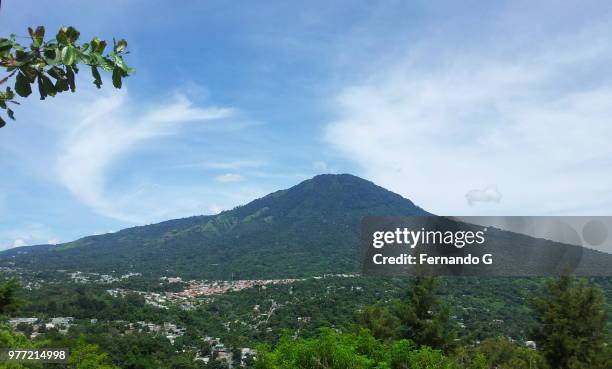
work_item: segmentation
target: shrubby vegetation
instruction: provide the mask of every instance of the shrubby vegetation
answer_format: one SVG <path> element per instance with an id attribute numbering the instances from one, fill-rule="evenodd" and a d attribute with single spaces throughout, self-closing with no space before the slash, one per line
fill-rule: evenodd
<path id="1" fill-rule="evenodd" d="M 261 369 L 312 369 L 319 368 L 342 369 L 479 369 L 495 368 L 500 369 L 521 369 L 546 368 L 545 364 L 537 351 L 519 346 L 506 339 L 491 339 L 483 342 L 478 346 L 466 347 L 447 353 L 442 350 L 423 345 L 418 345 L 409 339 L 393 340 L 379 340 L 372 336 L 368 330 L 352 333 L 341 334 L 324 328 L 318 338 L 294 340 L 290 337 L 284 337 L 276 348 L 263 354 L 257 362 L 255 367 Z"/>
<path id="2" fill-rule="evenodd" d="M 344 369 L 491 369 L 579 369 L 583 368 L 600 369 L 609 368 L 612 361 L 609 332 L 606 332 L 607 318 L 607 308 L 601 291 L 569 276 L 563 276 L 555 281 L 548 281 L 542 294 L 532 300 L 539 323 L 536 336 L 542 348 L 537 350 L 518 345 L 506 338 L 489 339 L 477 344 L 468 344 L 454 340 L 453 328 L 447 327 L 450 321 L 448 308 L 439 302 L 433 291 L 436 281 L 430 278 L 416 278 L 409 292 L 410 299 L 396 303 L 392 309 L 381 307 L 369 307 L 361 311 L 361 320 L 368 329 L 363 329 L 356 333 L 341 333 L 328 329 L 323 329 L 318 337 L 309 339 L 296 339 L 290 336 L 283 337 L 275 349 L 264 353 L 256 363 L 257 369 L 313 369 L 317 368 Z"/>
<path id="3" fill-rule="evenodd" d="M 372 368 L 533 369 L 554 369 L 609 368 L 611 360 L 608 311 L 602 291 L 592 283 L 568 277 L 545 282 L 535 279 L 484 279 L 472 278 L 446 279 L 414 278 L 408 283 L 403 279 L 335 278 L 301 282 L 294 285 L 246 290 L 221 296 L 191 311 L 177 309 L 161 310 L 145 305 L 138 295 L 112 299 L 101 288 L 66 285 L 31 291 L 29 301 L 14 313 L 23 316 L 47 314 L 51 316 L 69 312 L 80 320 L 64 335 L 52 329 L 33 340 L 4 326 L 0 330 L 0 344 L 4 347 L 70 347 L 83 358 L 80 363 L 70 362 L 69 367 L 88 368 L 91 362 L 101 368 L 222 368 L 224 363 L 214 361 L 208 365 L 193 361 L 194 350 L 211 351 L 200 339 L 204 334 L 219 335 L 229 347 L 259 347 L 258 360 L 248 365 L 259 369 L 310 368 Z M 455 312 L 467 308 L 472 322 L 480 322 L 484 328 L 491 317 L 521 315 L 526 308 L 530 317 L 529 333 L 511 338 L 518 328 L 490 325 L 488 334 L 468 325 L 462 329 L 459 324 L 465 316 Z M 125 333 L 127 322 L 140 320 L 159 322 L 170 321 L 189 329 L 173 345 L 163 336 L 142 332 Z M 284 304 L 264 326 L 251 330 L 238 323 L 226 326 L 222 323 L 246 320 L 255 304 L 267 309 L 266 301 L 274 300 Z M 3 286 L 3 315 L 23 295 L 15 292 L 15 282 Z M 521 286 L 530 304 L 523 308 L 504 298 L 501 289 L 510 289 L 509 296 L 521 295 L 511 289 L 512 285 Z M 523 341 L 534 336 L 538 349 L 527 348 Z M 473 291 L 467 300 L 457 299 L 468 289 Z M 299 316 L 311 318 L 308 323 L 298 322 Z M 493 310 L 494 305 L 506 305 L 506 310 Z M 608 279 L 598 279 L 598 285 L 607 286 Z M 98 323 L 89 323 L 88 318 L 101 317 Z M 477 300 L 481 305 L 465 304 Z M 460 295 L 448 294 L 455 289 Z"/>
<path id="4" fill-rule="evenodd" d="M 532 303 L 535 309 L 538 322 L 535 338 L 540 343 L 542 354 L 551 368 L 568 369 L 607 368 L 612 367 L 612 359 L 609 335 L 606 328 L 608 320 L 608 311 L 602 290 L 587 285 L 584 280 L 577 280 L 566 275 L 555 281 L 551 280 L 546 282 L 546 287 L 542 293 L 533 298 Z"/>
<path id="5" fill-rule="evenodd" d="M 362 330 L 357 333 L 340 334 L 330 329 L 323 329 L 319 337 L 308 339 L 293 339 L 288 336 L 283 338 L 275 349 L 262 355 L 257 361 L 255 367 L 259 369 L 316 369 L 320 368 L 339 369 L 364 369 L 368 368 L 387 369 L 412 368 L 416 369 L 443 368 L 458 368 L 455 361 L 446 356 L 442 351 L 426 346 L 417 346 L 413 341 L 405 339 L 393 341 L 382 341 L 373 337 L 368 330 Z M 486 368 L 483 355 L 479 355 L 467 368 Z"/>

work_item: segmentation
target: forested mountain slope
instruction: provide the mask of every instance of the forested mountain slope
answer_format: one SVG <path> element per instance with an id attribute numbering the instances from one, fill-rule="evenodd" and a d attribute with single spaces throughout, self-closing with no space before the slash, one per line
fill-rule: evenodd
<path id="1" fill-rule="evenodd" d="M 132 271 L 155 275 L 179 275 L 196 278 L 230 278 L 233 272 L 235 278 L 296 277 L 324 273 L 357 272 L 359 261 L 359 224 L 362 217 L 368 215 L 427 215 L 428 213 L 407 199 L 363 179 L 347 174 L 336 175 L 319 175 L 288 189 L 275 192 L 247 204 L 214 216 L 197 216 L 126 229 L 115 233 L 88 237 L 55 246 L 45 245 L 12 249 L 0 254 L 0 265 L 12 265 L 38 270 L 62 269 L 99 272 Z"/>
<path id="2" fill-rule="evenodd" d="M 338 175 L 320 175 L 285 190 L 278 191 L 239 207 L 213 216 L 197 216 L 126 229 L 116 233 L 86 237 L 72 242 L 54 246 L 44 245 L 12 249 L 0 254 L 0 266 L 14 266 L 39 271 L 63 269 L 103 273 L 139 272 L 151 277 L 174 276 L 197 279 L 226 279 L 293 278 L 331 273 L 352 273 L 358 271 L 360 260 L 359 226 L 363 216 L 394 216 L 431 215 L 407 199 L 361 178 L 346 174 Z M 496 260 L 488 268 L 482 265 L 457 268 L 470 275 L 527 275 L 537 276 L 558 272 L 562 265 L 571 264 L 578 267 L 577 272 L 584 275 L 608 276 L 612 262 L 612 255 L 576 246 L 566 245 L 492 228 L 487 235 L 487 252 L 492 252 Z M 459 223 L 447 218 L 436 218 L 449 230 Z M 450 254 L 460 254 L 471 250 L 450 248 Z M 429 253 L 443 248 L 430 248 Z"/>

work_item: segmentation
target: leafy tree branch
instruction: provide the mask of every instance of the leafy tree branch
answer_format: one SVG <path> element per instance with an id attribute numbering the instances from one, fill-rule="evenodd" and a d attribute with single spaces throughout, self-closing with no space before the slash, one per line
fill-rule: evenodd
<path id="1" fill-rule="evenodd" d="M 32 94 L 33 89 L 37 89 L 41 100 L 67 91 L 76 92 L 75 76 L 79 71 L 80 66 L 89 66 L 93 80 L 94 85 L 99 88 L 103 85 L 100 70 L 112 73 L 112 84 L 116 88 L 122 88 L 122 79 L 132 74 L 134 70 L 125 63 L 124 56 L 128 53 L 125 39 L 113 40 L 112 51 L 105 53 L 107 42 L 96 37 L 89 42 L 77 44 L 81 32 L 72 27 L 61 27 L 53 39 L 45 40 L 45 28 L 40 26 L 35 29 L 28 28 L 29 35 L 31 42 L 29 46 L 21 45 L 14 34 L 6 38 L 0 38 L 0 67 L 4 68 L 7 73 L 0 81 L 0 85 L 6 84 L 14 78 L 14 87 L 7 86 L 0 94 L 0 108 L 4 110 L 10 119 L 15 119 L 14 111 L 10 108 L 10 104 L 20 104 L 16 101 L 17 95 L 25 98 Z M 6 125 L 6 121 L 0 115 L 0 128 Z"/>

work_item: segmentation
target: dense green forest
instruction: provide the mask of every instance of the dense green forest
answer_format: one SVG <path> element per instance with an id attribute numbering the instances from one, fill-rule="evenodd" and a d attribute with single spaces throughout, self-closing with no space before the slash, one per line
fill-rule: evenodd
<path id="1" fill-rule="evenodd" d="M 14 294 L 15 306 L 6 305 L 5 314 L 13 316 L 48 318 L 59 316 L 71 316 L 76 320 L 67 332 L 50 329 L 39 334 L 30 344 L 26 336 L 32 332 L 26 324 L 11 330 L 3 328 L 4 345 L 33 345 L 37 347 L 69 347 L 96 353 L 103 362 L 123 368 L 176 368 L 207 367 L 193 360 L 196 353 L 209 351 L 203 336 L 217 337 L 229 348 L 256 347 L 261 356 L 255 363 L 262 368 L 493 368 L 494 363 L 500 368 L 544 368 L 545 359 L 539 347 L 551 333 L 537 330 L 548 307 L 537 304 L 535 299 L 555 292 L 545 280 L 533 278 L 445 278 L 419 284 L 413 279 L 399 278 L 333 277 L 306 280 L 292 284 L 248 289 L 204 299 L 191 311 L 177 306 L 163 310 L 146 304 L 142 296 L 131 294 L 121 297 L 112 297 L 105 291 L 110 287 L 60 282 L 50 283 L 43 288 L 30 290 L 20 289 Z M 131 329 L 130 325 L 140 321 L 158 324 L 170 323 L 186 328 L 184 334 L 172 343 L 162 334 Z M 594 291 L 605 291 L 608 299 L 612 290 L 612 281 L 606 277 L 588 280 Z M 340 362 L 346 359 L 351 363 L 318 366 L 307 359 L 314 352 L 320 352 L 322 361 Z M 602 328 L 601 339 L 609 345 L 609 321 L 604 319 L 588 329 Z M 275 305 L 274 313 L 264 319 L 253 309 L 256 305 L 258 311 L 266 312 Z M 611 311 L 602 293 L 599 304 L 606 312 Z M 562 298 L 580 301 L 580 295 L 574 292 Z M 525 342 L 536 339 L 538 349 L 527 348 Z M 400 361 L 423 363 L 418 366 L 401 366 Z M 577 333 L 571 330 L 564 333 L 568 338 Z M 586 300 L 597 301 L 597 293 Z M 324 347 L 329 351 L 320 351 L 317 347 Z M 586 315 L 579 311 L 576 318 Z"/>

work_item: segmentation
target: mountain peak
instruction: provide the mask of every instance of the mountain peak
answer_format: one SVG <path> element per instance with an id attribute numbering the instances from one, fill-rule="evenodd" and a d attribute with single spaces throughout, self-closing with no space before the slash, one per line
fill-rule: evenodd
<path id="1" fill-rule="evenodd" d="M 322 174 L 319 174 L 306 181 L 321 182 L 339 181 L 340 182 L 363 182 L 372 184 L 373 183 L 355 175 L 347 173 L 341 173 L 337 174 L 333 173 L 326 173 Z"/>
<path id="2" fill-rule="evenodd" d="M 429 214 L 409 200 L 402 197 L 377 185 L 372 182 L 351 174 L 322 174 L 306 180 L 288 189 L 275 192 L 239 208 L 241 212 L 254 212 L 262 208 L 276 209 L 281 210 L 283 214 L 303 215 L 311 212 L 323 212 L 327 214 L 342 214 L 355 213 L 360 216 L 371 215 L 424 215 Z"/>
<path id="3" fill-rule="evenodd" d="M 320 174 L 315 176 L 310 179 L 306 180 L 295 186 L 296 187 L 303 185 L 308 186 L 334 187 L 337 186 L 350 186 L 353 190 L 356 187 L 374 187 L 388 191 L 383 188 L 377 185 L 372 182 L 357 176 L 351 174 L 345 173 L 340 174 Z"/>

